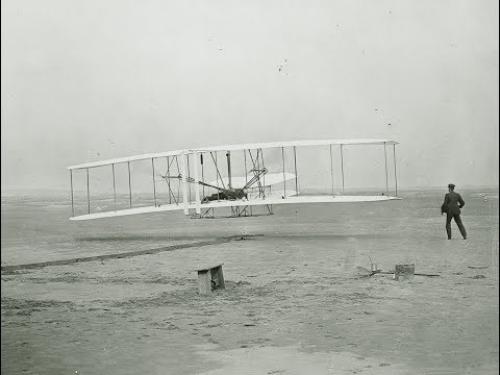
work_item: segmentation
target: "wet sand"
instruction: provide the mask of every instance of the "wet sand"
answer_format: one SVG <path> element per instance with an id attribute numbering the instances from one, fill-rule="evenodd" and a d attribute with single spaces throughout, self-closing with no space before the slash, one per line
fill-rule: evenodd
<path id="1" fill-rule="evenodd" d="M 381 205 L 277 208 L 275 216 L 233 220 L 227 219 L 198 221 L 163 215 L 135 220 L 111 221 L 68 227 L 63 218 L 52 232 L 49 224 L 33 224 L 25 233 L 47 233 L 38 247 L 38 255 L 50 259 L 69 255 L 53 247 L 50 240 L 56 238 L 74 253 L 85 254 L 119 249 L 123 252 L 152 247 L 239 234 L 257 236 L 242 240 L 132 257 L 8 272 L 2 271 L 2 374 L 139 374 L 493 374 L 498 372 L 498 198 L 487 201 L 472 194 L 464 197 L 468 205 L 463 217 L 470 239 L 446 241 L 443 218 L 438 213 L 441 196 L 428 193 L 408 193 L 405 201 Z M 222 262 L 227 288 L 201 297 L 197 292 L 196 267 Z M 2 233 L 2 260 L 3 266 L 37 258 L 34 249 L 26 244 L 35 238 L 21 239 L 19 233 L 6 236 Z M 419 277 L 397 281 L 389 275 L 366 276 L 371 261 L 387 272 L 399 263 L 415 263 L 416 272 L 441 274 L 437 278 Z M 28 212 L 17 223 L 9 222 L 12 228 L 30 217 L 37 217 L 37 209 L 23 205 Z M 11 206 L 3 206 L 2 215 L 10 213 Z M 61 218 L 64 211 L 54 211 L 54 217 Z"/>

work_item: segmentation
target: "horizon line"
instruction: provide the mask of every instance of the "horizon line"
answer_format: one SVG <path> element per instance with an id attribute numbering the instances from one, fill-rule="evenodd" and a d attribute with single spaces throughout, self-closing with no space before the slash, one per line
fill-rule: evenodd
<path id="1" fill-rule="evenodd" d="M 56 188 L 7 188 L 1 187 L 0 196 L 21 194 L 48 193 L 70 193 L 70 189 Z M 437 190 L 447 190 L 447 185 L 442 186 L 434 185 L 430 185 L 428 186 L 416 186 L 398 187 L 398 192 L 418 190 L 424 191 Z M 499 189 L 500 187 L 497 183 L 497 185 L 463 185 L 458 190 L 463 189 L 467 190 L 472 189 Z M 354 187 L 346 189 L 346 193 L 350 191 L 377 191 L 384 188 L 378 187 Z M 134 194 L 148 194 L 152 192 L 145 190 L 143 191 L 139 190 L 134 192 Z M 307 189 L 303 189 L 303 191 L 316 191 L 321 188 L 312 187 Z M 87 190 L 74 190 L 75 193 L 85 193 Z M 99 195 L 104 194 L 108 194 L 109 192 L 104 191 L 102 192 L 93 193 Z M 390 189 L 389 193 L 394 190 L 395 189 Z M 128 194 L 127 192 L 122 194 Z"/>

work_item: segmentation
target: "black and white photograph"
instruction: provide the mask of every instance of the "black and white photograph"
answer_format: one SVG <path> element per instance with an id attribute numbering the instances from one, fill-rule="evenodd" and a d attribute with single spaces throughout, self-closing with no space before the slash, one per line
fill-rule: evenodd
<path id="1" fill-rule="evenodd" d="M 1 375 L 490 375 L 499 372 L 499 1 L 493 0 L 3 0 L 1 8 Z"/>

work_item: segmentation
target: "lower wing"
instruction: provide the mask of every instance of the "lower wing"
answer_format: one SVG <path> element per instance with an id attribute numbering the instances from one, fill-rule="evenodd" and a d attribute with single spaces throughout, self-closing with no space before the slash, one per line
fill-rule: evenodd
<path id="1" fill-rule="evenodd" d="M 193 210 L 200 208 L 215 208 L 245 206 L 271 205 L 282 204 L 304 204 L 327 203 L 350 203 L 373 202 L 380 202 L 394 200 L 400 200 L 401 198 L 390 196 L 381 195 L 375 196 L 363 196 L 359 195 L 355 196 L 339 195 L 335 196 L 329 195 L 311 195 L 291 196 L 287 194 L 287 196 L 281 196 L 274 194 L 265 197 L 248 199 L 211 201 L 206 203 L 190 202 L 186 204 L 171 204 L 155 206 L 149 206 L 87 214 L 69 218 L 73 221 L 79 221 L 126 216 L 156 213 L 188 209 Z"/>

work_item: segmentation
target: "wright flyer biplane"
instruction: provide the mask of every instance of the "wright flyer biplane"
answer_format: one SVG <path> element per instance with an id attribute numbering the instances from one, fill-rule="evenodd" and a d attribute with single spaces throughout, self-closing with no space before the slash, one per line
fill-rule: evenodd
<path id="1" fill-rule="evenodd" d="M 217 146 L 145 154 L 69 166 L 72 212 L 71 220 L 76 221 L 180 210 L 194 218 L 211 218 L 216 216 L 216 211 L 225 210 L 230 217 L 253 216 L 258 208 L 271 215 L 273 204 L 320 204 L 388 201 L 398 199 L 396 159 L 396 142 L 391 140 L 371 139 L 350 139 L 344 140 L 308 140 Z M 353 174 L 347 171 L 346 151 L 357 148 L 358 156 L 352 160 L 361 160 L 363 164 L 373 163 L 358 175 L 358 181 L 364 182 L 374 180 L 380 181 L 378 190 L 350 192 L 346 188 L 347 181 Z M 368 148 L 377 150 L 368 152 Z"/>

